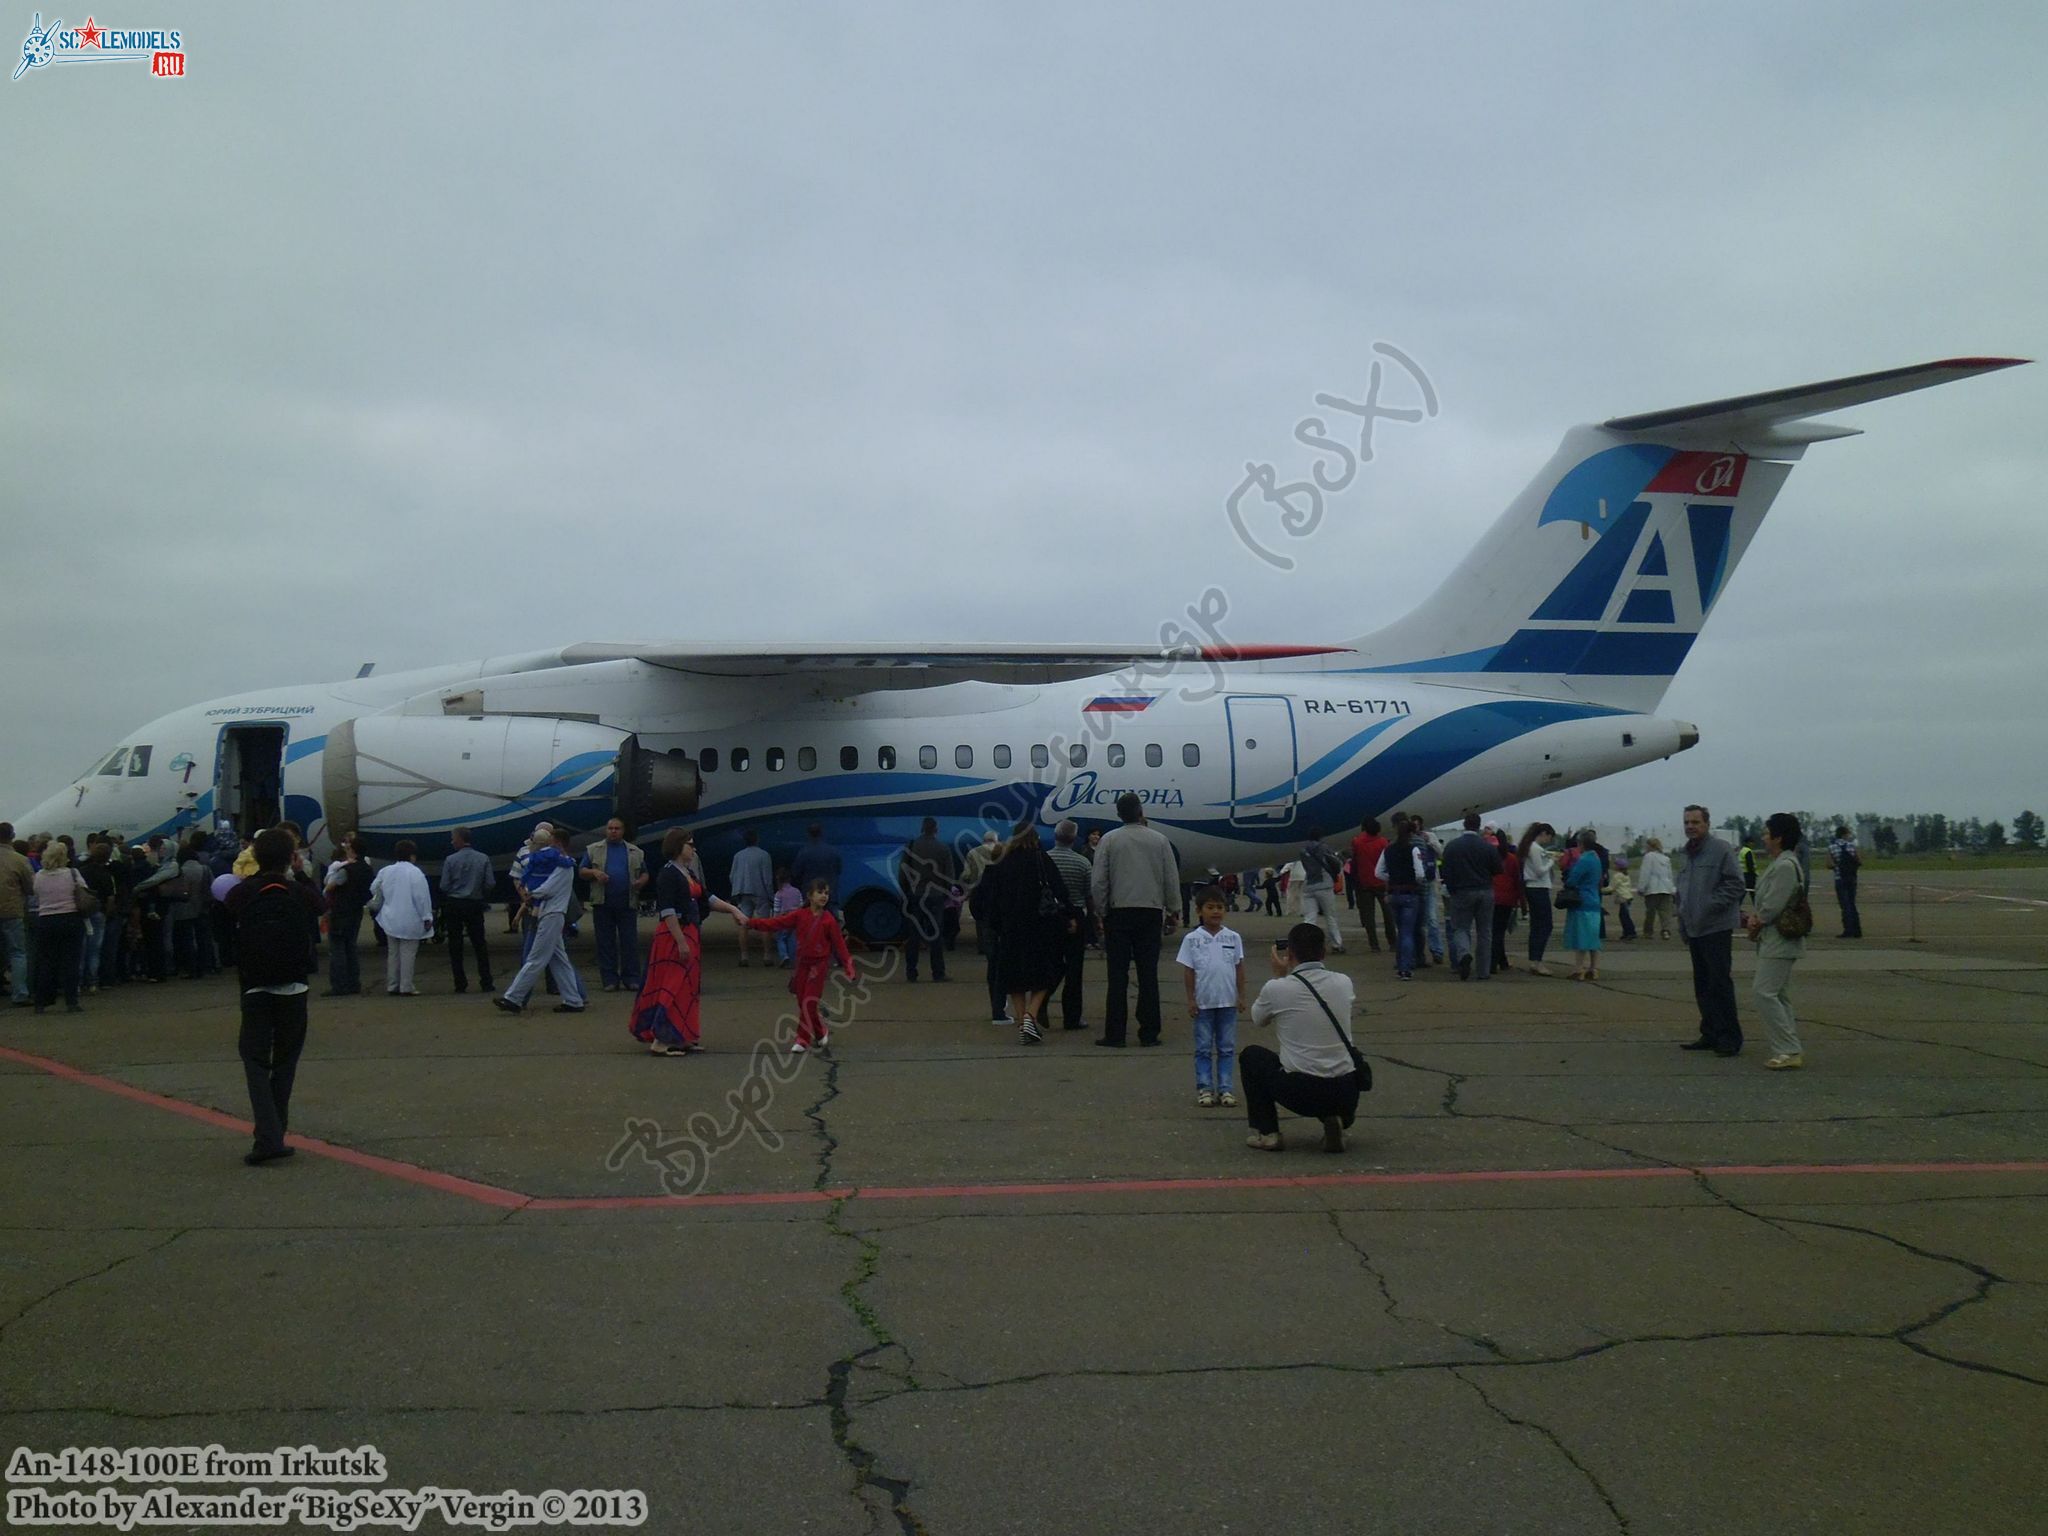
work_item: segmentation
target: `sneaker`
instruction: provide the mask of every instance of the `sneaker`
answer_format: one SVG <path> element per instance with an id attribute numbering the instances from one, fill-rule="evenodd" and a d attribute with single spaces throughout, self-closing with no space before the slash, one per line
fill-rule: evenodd
<path id="1" fill-rule="evenodd" d="M 1236 1108 L 1239 1102 L 1234 1093 L 1226 1089 L 1217 1094 L 1217 1102 L 1220 1107 L 1227 1108 Z"/>
<path id="2" fill-rule="evenodd" d="M 808 1049 L 801 1041 L 796 1041 L 791 1044 L 789 1048 L 790 1055 L 806 1054 Z"/>
<path id="3" fill-rule="evenodd" d="M 1014 1021 L 1006 1014 L 992 1015 L 991 1023 L 998 1026 L 1008 1026 L 1012 1025 Z"/>
<path id="4" fill-rule="evenodd" d="M 821 1048 L 829 1046 L 830 1042 L 830 1036 L 828 1032 L 820 1033 L 814 1043 L 816 1047 Z"/>
<path id="5" fill-rule="evenodd" d="M 1042 1043 L 1042 1035 L 1032 1015 L 1026 1014 L 1018 1030 L 1021 1043 L 1034 1045 Z"/>
<path id="6" fill-rule="evenodd" d="M 691 1045 L 674 1045 L 670 1046 L 659 1047 L 660 1053 L 669 1057 L 681 1057 L 698 1053 L 702 1047 Z"/>
<path id="7" fill-rule="evenodd" d="M 1196 1098 L 1197 1106 L 1203 1108 L 1212 1108 L 1217 1106 L 1217 1096 L 1212 1090 L 1204 1088 L 1198 1091 Z"/>
<path id="8" fill-rule="evenodd" d="M 518 1015 L 523 1012 L 523 1006 L 499 995 L 491 998 L 492 1006 L 509 1014 Z"/>
<path id="9" fill-rule="evenodd" d="M 551 1011 L 557 1014 L 579 1014 L 585 1010 L 585 1006 L 562 1003 L 556 1005 Z"/>
<path id="10" fill-rule="evenodd" d="M 282 1146 L 272 1149 L 255 1149 L 245 1155 L 243 1161 L 250 1166 L 259 1166 L 289 1158 L 295 1155 L 295 1149 L 289 1146 Z"/>
<path id="11" fill-rule="evenodd" d="M 1765 1063 L 1766 1067 L 1771 1070 L 1803 1069 L 1803 1054 L 1791 1053 L 1771 1056 Z"/>
<path id="12" fill-rule="evenodd" d="M 1473 968 L 1473 958 L 1469 953 L 1459 958 L 1455 966 L 1461 981 L 1470 981 Z"/>
<path id="13" fill-rule="evenodd" d="M 1283 1140 L 1277 1132 L 1269 1134 L 1253 1133 L 1247 1137 L 1246 1146 L 1254 1150 L 1277 1151 L 1283 1150 Z"/>
<path id="14" fill-rule="evenodd" d="M 1327 1153 L 1339 1153 L 1345 1150 L 1345 1140 L 1341 1118 L 1337 1116 L 1325 1116 L 1320 1118 L 1323 1131 L 1323 1150 Z"/>

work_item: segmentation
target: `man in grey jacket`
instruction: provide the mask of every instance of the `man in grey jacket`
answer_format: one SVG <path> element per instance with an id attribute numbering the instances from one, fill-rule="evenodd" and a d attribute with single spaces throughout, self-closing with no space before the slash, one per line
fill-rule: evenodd
<path id="1" fill-rule="evenodd" d="M 1448 894 L 1447 926 L 1450 954 L 1461 980 L 1489 979 L 1492 950 L 1493 897 L 1492 882 L 1503 866 L 1497 845 L 1481 834 L 1481 816 L 1475 811 L 1464 816 L 1462 833 L 1444 848 L 1440 868 Z"/>
<path id="2" fill-rule="evenodd" d="M 1694 804 L 1684 808 L 1685 865 L 1676 877 L 1678 913 L 1682 932 L 1690 951 L 1695 996 L 1700 1014 L 1699 1038 L 1683 1043 L 1680 1048 L 1731 1057 L 1740 1053 L 1743 1042 L 1732 978 L 1732 937 L 1747 890 L 1732 847 L 1711 834 L 1711 817 L 1706 807 Z"/>
<path id="3" fill-rule="evenodd" d="M 1123 824 L 1102 839 L 1091 867 L 1091 893 L 1094 910 L 1102 920 L 1108 976 L 1103 1035 L 1096 1044 L 1119 1049 L 1126 1045 L 1127 988 L 1131 967 L 1136 965 L 1138 989 L 1137 1009 L 1139 1045 L 1158 1046 L 1161 1028 L 1158 971 L 1162 934 L 1177 916 L 1178 898 L 1175 855 L 1166 836 L 1145 825 L 1139 796 L 1129 791 L 1118 797 L 1117 810 Z"/>

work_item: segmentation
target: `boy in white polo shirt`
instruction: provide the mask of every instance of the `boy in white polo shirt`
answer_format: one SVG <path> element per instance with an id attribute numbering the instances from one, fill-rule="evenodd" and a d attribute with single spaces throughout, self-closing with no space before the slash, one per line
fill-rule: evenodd
<path id="1" fill-rule="evenodd" d="M 1223 925 L 1226 909 L 1225 894 L 1213 886 L 1199 891 L 1194 898 L 1199 924 L 1185 935 L 1176 958 L 1184 972 L 1188 1010 L 1195 1040 L 1197 1101 L 1199 1107 L 1235 1107 L 1237 1100 L 1232 1090 L 1236 1019 L 1244 1004 L 1244 949 L 1241 936 Z"/>

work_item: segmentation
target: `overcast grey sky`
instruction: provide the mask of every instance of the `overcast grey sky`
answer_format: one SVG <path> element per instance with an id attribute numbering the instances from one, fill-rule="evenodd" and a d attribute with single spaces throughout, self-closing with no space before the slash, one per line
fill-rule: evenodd
<path id="1" fill-rule="evenodd" d="M 595 639 L 1141 640 L 1208 585 L 1228 591 L 1234 640 L 1340 641 L 1376 628 L 1431 588 L 1576 422 L 1952 355 L 2043 353 L 2048 11 L 2037 5 L 1404 6 L 242 7 L 152 1 L 101 23 L 182 27 L 189 76 L 157 81 L 135 65 L 45 68 L 0 88 L 0 452 L 7 600 L 0 608 L 0 815 L 47 796 L 147 717 L 214 695 Z M 2040 624 L 2048 366 L 1844 412 L 1868 436 L 1815 448 L 1793 476 L 1663 707 L 1703 727 L 1693 753 L 1550 801 L 1554 820 L 1670 821 L 1674 806 L 1934 809 L 2001 817 L 2044 804 Z M 1283 459 L 1318 390 L 1359 396 L 1377 339 L 1415 356 L 1442 396 L 1437 420 L 1380 432 L 1378 457 L 1283 576 L 1232 543 L 1222 505 L 1249 459 Z M 3 34 L 10 74 L 34 7 L 19 0 Z"/>

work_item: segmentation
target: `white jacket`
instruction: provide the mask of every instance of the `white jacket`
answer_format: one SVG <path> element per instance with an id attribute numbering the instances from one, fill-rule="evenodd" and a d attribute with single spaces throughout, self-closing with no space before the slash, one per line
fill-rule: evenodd
<path id="1" fill-rule="evenodd" d="M 370 901 L 377 926 L 390 938 L 404 940 L 422 940 L 432 932 L 433 903 L 427 879 L 418 865 L 408 860 L 396 860 L 378 871 L 372 883 Z"/>

